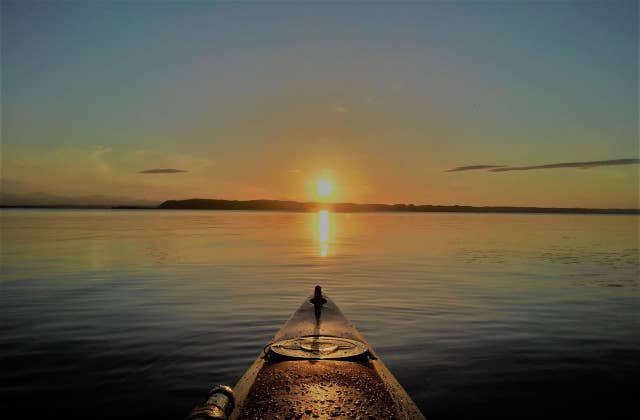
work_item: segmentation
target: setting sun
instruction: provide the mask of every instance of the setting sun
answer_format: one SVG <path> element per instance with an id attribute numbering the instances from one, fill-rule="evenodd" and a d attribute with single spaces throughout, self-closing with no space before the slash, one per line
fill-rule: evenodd
<path id="1" fill-rule="evenodd" d="M 333 191 L 333 186 L 330 181 L 329 181 L 325 179 L 322 179 L 317 181 L 316 188 L 317 192 L 320 197 L 328 197 Z"/>
<path id="2" fill-rule="evenodd" d="M 321 203 L 329 203 L 337 201 L 341 194 L 341 187 L 334 173 L 330 171 L 324 170 L 314 177 L 308 180 L 308 186 L 311 200 Z"/>

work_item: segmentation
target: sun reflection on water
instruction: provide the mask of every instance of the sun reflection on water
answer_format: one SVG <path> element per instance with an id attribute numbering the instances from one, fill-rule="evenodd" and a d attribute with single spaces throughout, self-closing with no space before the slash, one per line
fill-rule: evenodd
<path id="1" fill-rule="evenodd" d="M 322 210 L 318 212 L 317 224 L 318 234 L 318 240 L 320 244 L 320 254 L 322 257 L 326 257 L 328 253 L 330 232 L 331 226 L 329 216 L 329 212 L 326 210 Z"/>

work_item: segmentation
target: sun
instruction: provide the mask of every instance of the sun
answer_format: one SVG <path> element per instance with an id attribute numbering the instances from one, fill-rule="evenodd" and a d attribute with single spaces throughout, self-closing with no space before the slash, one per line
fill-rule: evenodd
<path id="1" fill-rule="evenodd" d="M 330 203 L 336 201 L 341 194 L 341 185 L 337 182 L 337 178 L 329 171 L 323 171 L 312 178 L 308 180 L 307 187 L 308 185 L 308 190 L 311 200 L 321 203 Z"/>
<path id="2" fill-rule="evenodd" d="M 325 179 L 321 179 L 316 182 L 316 190 L 319 196 L 325 198 L 330 196 L 333 191 L 333 186 L 331 182 Z"/>

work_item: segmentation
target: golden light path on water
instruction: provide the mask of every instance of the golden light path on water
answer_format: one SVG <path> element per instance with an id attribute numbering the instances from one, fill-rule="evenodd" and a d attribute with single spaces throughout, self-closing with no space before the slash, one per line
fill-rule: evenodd
<path id="1" fill-rule="evenodd" d="M 328 253 L 331 225 L 329 216 L 329 212 L 326 210 L 322 210 L 318 212 L 317 219 L 317 224 L 318 240 L 320 244 L 320 254 L 322 257 L 326 257 Z"/>

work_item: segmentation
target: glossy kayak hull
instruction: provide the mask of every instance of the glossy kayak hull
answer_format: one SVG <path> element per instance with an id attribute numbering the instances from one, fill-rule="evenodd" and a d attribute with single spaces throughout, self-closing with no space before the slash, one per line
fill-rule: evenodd
<path id="1" fill-rule="evenodd" d="M 228 414 L 229 419 L 279 419 L 348 418 L 371 419 L 425 419 L 420 411 L 403 388 L 375 354 L 365 339 L 347 319 L 333 302 L 317 288 L 315 294 L 306 299 L 300 307 L 289 319 L 234 387 L 234 403 Z"/>

